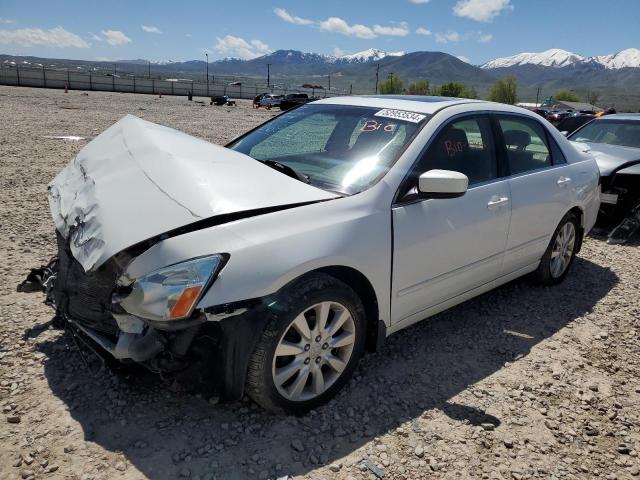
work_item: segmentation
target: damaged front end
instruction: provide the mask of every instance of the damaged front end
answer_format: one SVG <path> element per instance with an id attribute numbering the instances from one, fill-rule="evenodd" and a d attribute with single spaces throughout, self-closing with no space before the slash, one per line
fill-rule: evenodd
<path id="1" fill-rule="evenodd" d="M 189 363 L 186 354 L 197 330 L 198 321 L 194 319 L 192 327 L 184 327 L 178 331 L 169 333 L 153 327 L 124 310 L 118 299 L 123 298 L 122 289 L 117 283 L 123 267 L 116 256 L 93 272 L 85 272 L 80 264 L 72 255 L 68 243 L 61 234 L 57 232 L 58 254 L 46 266 L 32 270 L 25 281 L 17 289 L 23 292 L 42 290 L 46 296 L 45 302 L 55 308 L 54 326 L 68 328 L 73 337 L 104 360 L 132 361 L 143 364 L 154 371 L 169 372 L 182 369 Z"/>
<path id="2" fill-rule="evenodd" d="M 599 219 L 599 227 L 607 232 L 607 242 L 613 244 L 621 244 L 627 242 L 640 228 L 640 160 L 626 163 L 612 170 L 608 175 L 601 178 L 601 203 Z"/>
<path id="3" fill-rule="evenodd" d="M 331 199 L 338 196 L 289 177 L 245 155 L 132 116 L 126 116 L 86 145 L 49 185 L 49 204 L 56 229 L 58 252 L 48 265 L 32 271 L 18 288 L 21 292 L 44 290 L 47 303 L 55 308 L 54 324 L 67 329 L 79 346 L 87 347 L 106 362 L 139 363 L 155 372 L 170 373 L 184 370 L 208 357 L 222 373 L 218 375 L 208 367 L 200 372 L 221 381 L 229 398 L 241 395 L 247 354 L 265 316 L 259 313 L 263 302 L 251 300 L 211 306 L 199 303 L 229 259 L 228 253 L 214 251 L 195 258 L 176 258 L 163 264 L 162 258 L 134 278 L 128 276 L 126 268 L 146 251 L 164 240 L 238 220 Z"/>
<path id="4" fill-rule="evenodd" d="M 252 339 L 267 316 L 262 300 L 252 300 L 203 309 L 195 308 L 199 295 L 187 306 L 180 296 L 155 295 L 147 290 L 141 295 L 139 282 L 123 283 L 123 269 L 130 258 L 126 252 L 115 256 L 95 271 L 86 272 L 72 254 L 67 240 L 57 232 L 58 253 L 47 265 L 31 271 L 27 277 L 18 287 L 19 292 L 45 292 L 45 303 L 56 309 L 52 324 L 68 332 L 86 364 L 90 363 L 88 356 L 99 359 L 101 367 L 135 362 L 167 378 L 186 374 L 193 381 L 194 371 L 202 384 L 221 388 L 223 396 L 228 399 L 236 399 L 242 396 L 247 353 L 254 343 Z M 158 314 L 156 319 L 143 319 L 131 313 L 137 308 L 150 310 Z M 202 291 L 208 287 L 224 264 L 224 257 L 213 269 L 213 274 L 202 283 Z M 157 282 L 150 287 L 157 289 L 158 281 L 163 280 L 161 272 L 152 274 L 145 282 Z M 180 280 L 165 273 L 164 280 L 169 279 L 169 288 L 175 291 Z M 178 275 L 185 276 L 184 270 L 172 268 Z M 192 285 L 183 290 L 193 289 L 194 279 L 187 279 Z"/>

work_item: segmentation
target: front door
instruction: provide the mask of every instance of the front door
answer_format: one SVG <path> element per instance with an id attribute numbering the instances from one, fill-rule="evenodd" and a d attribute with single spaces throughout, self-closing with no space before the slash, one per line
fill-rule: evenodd
<path id="1" fill-rule="evenodd" d="M 392 209 L 393 233 L 392 322 L 400 322 L 413 316 L 419 317 L 420 312 L 489 282 L 500 276 L 510 220 L 511 202 L 508 180 L 501 180 L 496 156 L 490 119 L 486 116 L 474 115 L 455 119 L 445 126 L 420 160 L 411 174 L 406 195 L 401 190 L 399 199 Z M 469 189 L 462 197 L 451 199 L 417 199 L 411 192 L 411 185 L 420 174 L 431 169 L 439 169 L 460 171 L 469 177 Z"/>

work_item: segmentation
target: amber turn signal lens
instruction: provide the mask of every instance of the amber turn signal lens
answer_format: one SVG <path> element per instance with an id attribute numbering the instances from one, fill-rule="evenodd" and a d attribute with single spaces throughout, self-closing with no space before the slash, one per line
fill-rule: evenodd
<path id="1" fill-rule="evenodd" d="M 187 288 L 183 291 L 170 313 L 170 317 L 172 319 L 185 317 L 190 311 L 193 305 L 197 299 L 202 289 L 202 285 Z"/>

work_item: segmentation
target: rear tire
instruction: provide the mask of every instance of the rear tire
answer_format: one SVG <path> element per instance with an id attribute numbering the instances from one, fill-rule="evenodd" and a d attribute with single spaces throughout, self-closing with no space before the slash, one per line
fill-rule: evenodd
<path id="1" fill-rule="evenodd" d="M 578 237 L 581 231 L 578 218 L 574 213 L 570 212 L 565 215 L 556 229 L 536 271 L 533 276 L 536 281 L 544 285 L 553 285 L 558 284 L 564 280 L 568 273 L 574 260 L 576 251 L 580 241 Z"/>
<path id="2" fill-rule="evenodd" d="M 346 284 L 326 274 L 316 273 L 304 276 L 286 287 L 279 293 L 271 308 L 271 316 L 250 358 L 246 382 L 246 391 L 253 400 L 268 411 L 301 414 L 326 402 L 342 388 L 352 375 L 364 350 L 366 329 L 364 308 L 357 294 Z"/>

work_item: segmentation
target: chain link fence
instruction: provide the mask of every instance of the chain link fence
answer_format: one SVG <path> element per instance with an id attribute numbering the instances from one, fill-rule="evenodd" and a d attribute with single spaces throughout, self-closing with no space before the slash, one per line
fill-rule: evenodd
<path id="1" fill-rule="evenodd" d="M 96 73 L 89 71 L 78 71 L 42 68 L 16 65 L 3 65 L 0 69 L 0 84 L 4 85 L 79 90 L 104 91 L 151 94 L 174 95 L 186 96 L 190 93 L 194 96 L 208 97 L 222 95 L 238 99 L 250 99 L 263 92 L 278 94 L 301 93 L 322 97 L 351 94 L 351 92 L 332 89 L 329 93 L 323 88 L 289 88 L 285 85 L 271 85 L 270 89 L 266 83 L 257 82 L 256 79 L 235 77 L 212 76 L 214 81 L 210 82 L 184 79 L 151 78 L 139 75 L 125 74 Z"/>

